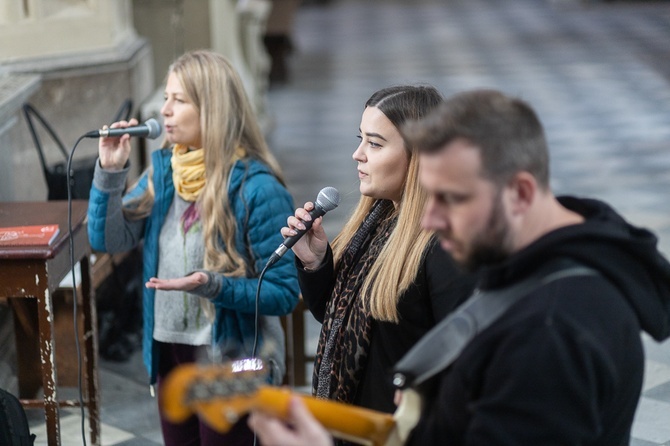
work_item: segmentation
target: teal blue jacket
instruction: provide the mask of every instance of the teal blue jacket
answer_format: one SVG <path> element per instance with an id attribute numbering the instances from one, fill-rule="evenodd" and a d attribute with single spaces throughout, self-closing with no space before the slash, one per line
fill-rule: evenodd
<path id="1" fill-rule="evenodd" d="M 227 194 L 237 222 L 236 248 L 256 269 L 244 278 L 233 278 L 210 272 L 210 281 L 213 277 L 218 282 L 206 289 L 217 291 L 215 295 L 203 295 L 214 302 L 216 313 L 212 331 L 212 339 L 219 352 L 229 358 L 252 356 L 255 330 L 255 312 L 258 277 L 273 252 L 284 241 L 279 231 L 294 210 L 293 200 L 286 188 L 278 181 L 267 166 L 256 160 L 244 159 L 236 162 L 231 173 Z M 171 149 L 162 149 L 152 153 L 153 179 L 155 199 L 151 214 L 145 219 L 131 221 L 123 218 L 122 203 L 141 195 L 147 187 L 149 171 L 144 173 L 137 185 L 123 196 L 128 168 L 120 172 L 103 171 L 97 162 L 88 208 L 88 234 L 92 249 L 111 253 L 127 251 L 143 241 L 143 278 L 145 282 L 157 275 L 159 234 L 175 193 L 172 177 Z M 260 314 L 280 316 L 291 313 L 298 301 L 299 289 L 292 251 L 288 251 L 283 258 L 265 272 L 262 283 L 258 308 Z M 145 288 L 143 294 L 143 358 L 152 385 L 157 380 L 158 350 L 153 339 L 155 289 Z"/>

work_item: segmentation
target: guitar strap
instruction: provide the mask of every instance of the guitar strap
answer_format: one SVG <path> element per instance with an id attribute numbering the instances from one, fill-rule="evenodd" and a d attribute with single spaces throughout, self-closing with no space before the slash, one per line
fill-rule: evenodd
<path id="1" fill-rule="evenodd" d="M 458 356 L 469 342 L 479 333 L 489 326 L 514 304 L 534 290 L 551 282 L 569 277 L 593 275 L 600 275 L 597 271 L 577 263 L 573 260 L 563 258 L 550 263 L 522 281 L 505 288 L 486 291 L 476 290 L 471 297 L 424 336 L 396 365 L 394 369 L 393 384 L 400 389 L 418 386 L 434 375 L 447 368 Z"/>

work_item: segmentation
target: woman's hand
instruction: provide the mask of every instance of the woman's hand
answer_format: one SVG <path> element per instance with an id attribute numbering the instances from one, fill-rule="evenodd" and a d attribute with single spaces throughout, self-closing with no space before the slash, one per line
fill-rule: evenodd
<path id="1" fill-rule="evenodd" d="M 258 411 L 253 411 L 248 420 L 248 424 L 257 434 L 261 444 L 265 446 L 333 446 L 332 438 L 322 425 L 317 421 L 298 397 L 292 397 L 289 403 L 289 409 L 288 413 L 290 426 L 278 419 Z"/>
<path id="2" fill-rule="evenodd" d="M 202 272 L 195 272 L 185 277 L 170 279 L 161 279 L 153 277 L 144 285 L 148 288 L 152 288 L 162 290 L 167 290 L 190 291 L 201 285 L 208 283 L 208 276 Z"/>
<path id="3" fill-rule="evenodd" d="M 322 225 L 322 216 L 313 221 L 312 227 L 293 245 L 292 249 L 294 253 L 301 261 L 306 269 L 315 269 L 319 267 L 326 256 L 328 240 Z M 287 227 L 283 227 L 280 231 L 284 238 L 297 235 L 297 230 L 305 231 L 306 227 L 304 222 L 313 220 L 309 212 L 315 208 L 313 202 L 306 202 L 303 208 L 297 208 L 294 216 L 287 217 Z"/>
<path id="4" fill-rule="evenodd" d="M 130 135 L 125 134 L 120 137 L 101 137 L 99 140 L 99 154 L 100 164 L 103 169 L 115 171 L 122 170 L 129 158 L 131 148 L 130 139 Z M 138 125 L 138 120 L 134 118 L 127 121 L 121 121 L 113 123 L 109 127 L 105 125 L 102 129 L 113 128 L 125 128 Z"/>

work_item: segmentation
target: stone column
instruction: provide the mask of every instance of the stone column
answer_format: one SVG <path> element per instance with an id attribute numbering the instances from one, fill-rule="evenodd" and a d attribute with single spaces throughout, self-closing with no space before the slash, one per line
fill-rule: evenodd
<path id="1" fill-rule="evenodd" d="M 133 4 L 136 30 L 151 41 L 154 52 L 155 76 L 157 87 L 151 98 L 145 102 L 141 110 L 142 119 L 154 118 L 162 121 L 159 112 L 163 102 L 163 84 L 169 64 L 177 57 L 186 51 L 203 48 L 209 48 L 227 56 L 242 78 L 247 93 L 255 109 L 262 130 L 267 134 L 273 129 L 273 120 L 267 108 L 268 76 L 270 65 L 269 58 L 263 46 L 262 39 L 272 3 L 266 0 L 135 0 Z M 149 153 L 160 145 L 160 141 L 156 140 L 148 143 L 145 149 Z"/>
<path id="2" fill-rule="evenodd" d="M 209 0 L 210 6 L 210 24 L 212 48 L 227 56 L 239 72 L 251 101 L 255 108 L 261 126 L 267 134 L 270 128 L 269 116 L 266 107 L 266 98 L 268 86 L 269 58 L 263 46 L 262 39 L 271 7 L 270 1 L 264 0 L 249 0 L 235 2 L 231 0 Z"/>

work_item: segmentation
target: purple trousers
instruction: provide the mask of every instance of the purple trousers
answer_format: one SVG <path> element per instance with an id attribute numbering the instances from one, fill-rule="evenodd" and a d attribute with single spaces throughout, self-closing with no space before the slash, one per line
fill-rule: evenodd
<path id="1" fill-rule="evenodd" d="M 254 434 L 247 425 L 247 415 L 240 419 L 226 434 L 222 434 L 212 429 L 203 421 L 194 415 L 182 423 L 175 424 L 165 419 L 159 409 L 163 437 L 165 446 L 246 446 L 261 445 L 258 441 L 254 444 Z M 196 358 L 201 356 L 203 352 L 199 352 L 203 347 L 180 344 L 173 344 L 158 342 L 160 350 L 159 355 L 159 363 L 157 383 L 158 398 L 159 402 L 162 396 L 161 389 L 161 382 L 177 365 L 195 362 Z"/>

